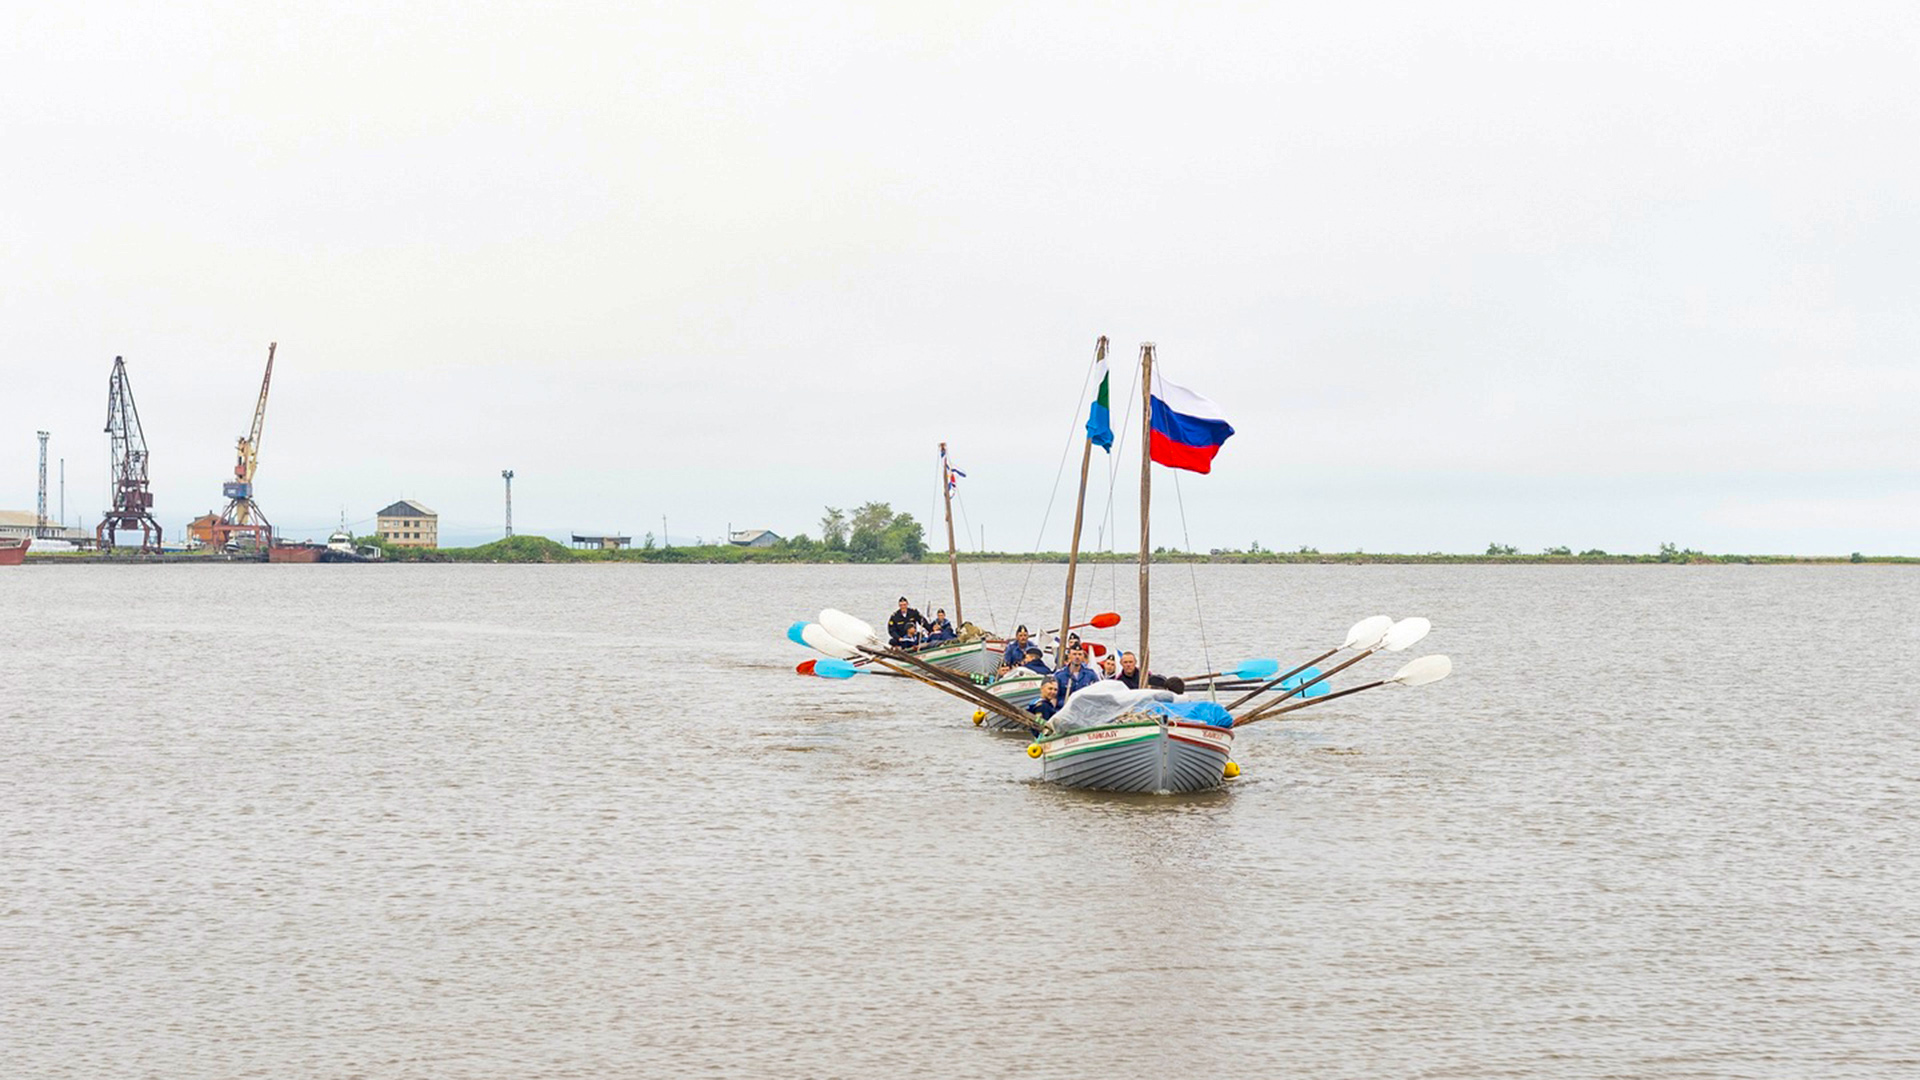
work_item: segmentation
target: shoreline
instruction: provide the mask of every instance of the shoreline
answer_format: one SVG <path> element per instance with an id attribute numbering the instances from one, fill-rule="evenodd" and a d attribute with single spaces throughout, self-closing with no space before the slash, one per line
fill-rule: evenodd
<path id="1" fill-rule="evenodd" d="M 1652 554 L 1490 554 L 1322 552 L 1223 552 L 1195 553 L 1161 550 L 1150 560 L 1157 564 L 1306 565 L 1752 565 L 1781 566 L 1840 565 L 1920 565 L 1920 556 L 1880 555 L 1750 555 L 1671 551 Z M 388 548 L 382 561 L 363 565 L 441 563 L 655 563 L 791 565 L 945 565 L 946 554 L 930 552 L 918 560 L 858 560 L 843 552 L 787 551 L 776 548 L 742 548 L 722 545 L 622 550 L 576 549 L 539 537 L 518 537 L 475 547 L 423 549 Z M 192 565 L 265 563 L 262 555 L 185 552 L 160 553 L 27 552 L 26 565 Z M 1013 553 L 960 553 L 960 563 L 1066 564 L 1066 552 Z M 1081 564 L 1134 564 L 1138 558 L 1132 553 L 1098 552 L 1079 555 Z"/>

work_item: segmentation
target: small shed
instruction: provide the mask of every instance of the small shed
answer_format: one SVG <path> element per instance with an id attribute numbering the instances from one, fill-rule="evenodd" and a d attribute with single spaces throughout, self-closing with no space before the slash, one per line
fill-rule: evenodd
<path id="1" fill-rule="evenodd" d="M 632 540 L 630 536 L 595 535 L 571 534 L 572 545 L 576 548 L 611 550 L 631 547 Z"/>
<path id="2" fill-rule="evenodd" d="M 729 535 L 729 542 L 736 546 L 759 548 L 770 547 L 784 539 L 770 530 L 762 529 L 733 530 Z"/>

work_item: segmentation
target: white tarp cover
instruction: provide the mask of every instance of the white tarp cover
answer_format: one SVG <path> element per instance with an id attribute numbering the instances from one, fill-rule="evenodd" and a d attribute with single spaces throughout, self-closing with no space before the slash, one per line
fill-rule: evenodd
<path id="1" fill-rule="evenodd" d="M 1047 726 L 1054 732 L 1061 733 L 1109 724 L 1117 717 L 1150 702 L 1172 702 L 1177 696 L 1165 689 L 1130 689 L 1117 680 L 1101 680 L 1072 694 L 1064 707 L 1055 714 Z"/>

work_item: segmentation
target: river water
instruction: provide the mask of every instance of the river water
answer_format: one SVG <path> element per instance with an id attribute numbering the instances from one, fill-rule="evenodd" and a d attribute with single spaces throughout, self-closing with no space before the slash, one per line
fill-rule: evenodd
<path id="1" fill-rule="evenodd" d="M 975 730 L 964 708 L 909 683 L 801 679 L 784 625 L 833 605 L 879 620 L 902 590 L 944 604 L 941 568 L 700 566 L 276 566 L 22 567 L 0 573 L 0 736 L 0 1071 L 9 1077 L 542 1077 L 699 1076 L 1914 1077 L 1920 1063 L 1920 573 L 1897 567 L 1158 567 L 1155 572 L 1155 667 L 1186 672 L 1255 655 L 1305 659 L 1368 614 L 1427 614 L 1456 674 L 1444 683 L 1360 695 L 1240 733 L 1242 777 L 1217 794 L 1119 799 L 1041 785 L 1019 739 Z M 1062 567 L 969 568 L 967 619 L 1052 625 Z M 1102 569 L 1081 590 L 1129 620 L 1107 638 L 1132 644 L 1134 571 Z"/>

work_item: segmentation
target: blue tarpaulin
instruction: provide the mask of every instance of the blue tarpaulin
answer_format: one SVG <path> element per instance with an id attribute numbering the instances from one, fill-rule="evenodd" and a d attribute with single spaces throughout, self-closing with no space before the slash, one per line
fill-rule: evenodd
<path id="1" fill-rule="evenodd" d="M 1188 702 L 1151 702 L 1142 711 L 1152 714 L 1165 715 L 1188 721 L 1223 727 L 1233 727 L 1233 719 L 1225 708 L 1213 702 L 1192 701 Z"/>

